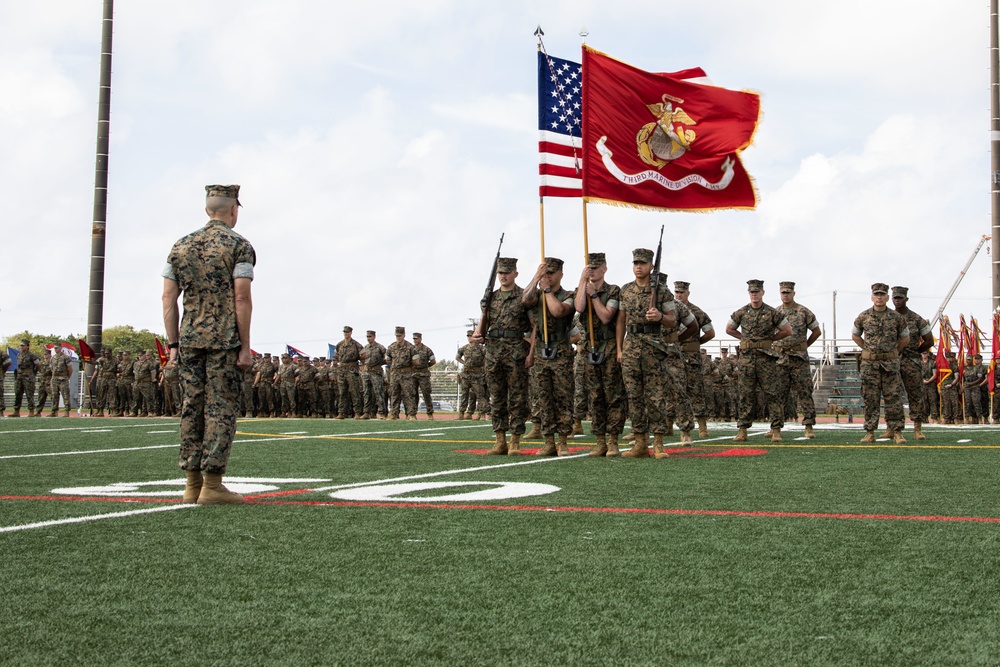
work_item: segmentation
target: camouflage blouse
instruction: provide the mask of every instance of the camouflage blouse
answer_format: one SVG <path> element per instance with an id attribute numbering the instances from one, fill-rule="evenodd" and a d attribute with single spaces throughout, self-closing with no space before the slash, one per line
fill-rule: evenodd
<path id="1" fill-rule="evenodd" d="M 762 341 L 770 339 L 774 334 L 788 322 L 784 315 L 778 310 L 765 303 L 756 309 L 748 303 L 730 316 L 730 324 L 734 328 L 740 329 L 743 339 L 749 341 Z M 761 353 L 771 356 L 777 356 L 777 352 L 770 348 L 744 351 L 743 354 L 754 353 Z"/>
<path id="2" fill-rule="evenodd" d="M 526 333 L 531 330 L 528 313 L 528 308 L 522 302 L 523 289 L 516 286 L 510 291 L 505 292 L 499 289 L 494 291 L 487 317 L 490 331 L 497 330 L 513 331 Z M 498 339 L 488 336 L 488 340 L 493 341 Z M 517 341 L 520 338 L 502 339 Z"/>
<path id="3" fill-rule="evenodd" d="M 932 331 L 931 327 L 928 321 L 908 308 L 906 312 L 901 314 L 907 324 L 910 334 L 910 340 L 901 352 L 901 356 L 907 358 L 916 359 L 920 359 L 920 354 L 917 350 L 922 341 L 922 337 Z"/>
<path id="4" fill-rule="evenodd" d="M 469 371 L 474 372 L 482 371 L 485 366 L 485 350 L 483 345 L 470 343 L 458 349 L 457 359 L 463 364 L 463 372 Z"/>
<path id="5" fill-rule="evenodd" d="M 809 332 L 819 328 L 819 324 L 811 310 L 800 304 L 795 304 L 790 307 L 782 306 L 778 309 L 792 327 L 792 334 L 779 341 L 775 341 L 773 345 L 775 349 L 790 356 L 808 360 L 808 353 L 806 349 L 791 349 L 796 347 L 802 348 L 808 339 Z"/>
<path id="6" fill-rule="evenodd" d="M 386 359 L 390 364 L 392 369 L 412 369 L 413 346 L 411 342 L 404 340 L 394 342 L 388 346 L 386 353 Z"/>
<path id="7" fill-rule="evenodd" d="M 222 221 L 212 219 L 202 228 L 178 240 L 170 251 L 162 277 L 176 281 L 183 295 L 183 313 L 180 329 L 180 343 L 182 347 L 206 349 L 231 349 L 240 346 L 236 317 L 234 280 L 238 278 L 252 279 L 256 258 L 252 245 Z"/>
<path id="8" fill-rule="evenodd" d="M 653 324 L 648 322 L 645 317 L 646 312 L 649 308 L 651 293 L 651 286 L 640 287 L 633 280 L 622 287 L 620 293 L 620 312 L 624 313 L 626 326 Z M 676 302 L 668 289 L 660 288 L 657 294 L 657 309 L 663 313 L 676 312 Z"/>

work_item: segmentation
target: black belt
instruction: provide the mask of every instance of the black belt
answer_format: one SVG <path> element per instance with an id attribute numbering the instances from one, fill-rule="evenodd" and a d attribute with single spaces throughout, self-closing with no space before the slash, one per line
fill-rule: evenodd
<path id="1" fill-rule="evenodd" d="M 613 339 L 615 338 L 615 332 L 595 332 L 595 342 L 600 342 Z"/>
<path id="2" fill-rule="evenodd" d="M 661 332 L 661 327 L 660 323 L 648 323 L 650 324 L 636 325 L 626 325 L 626 333 L 635 333 L 656 334 Z"/>
<path id="3" fill-rule="evenodd" d="M 524 332 L 515 330 L 505 329 L 493 329 L 488 332 L 488 336 L 491 338 L 507 338 L 511 339 L 522 338 L 524 337 Z"/>

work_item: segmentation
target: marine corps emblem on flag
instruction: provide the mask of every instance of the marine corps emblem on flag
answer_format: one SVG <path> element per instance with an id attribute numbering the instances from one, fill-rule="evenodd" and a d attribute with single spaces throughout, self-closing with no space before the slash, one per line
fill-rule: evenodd
<path id="1" fill-rule="evenodd" d="M 696 133 L 691 127 L 697 124 L 679 105 L 685 101 L 664 92 L 661 103 L 646 105 L 650 112 L 656 117 L 656 121 L 644 125 L 639 131 L 636 138 L 639 155 L 643 162 L 659 169 L 671 161 L 684 155 L 696 139 Z M 678 106 L 674 107 L 675 102 Z"/>

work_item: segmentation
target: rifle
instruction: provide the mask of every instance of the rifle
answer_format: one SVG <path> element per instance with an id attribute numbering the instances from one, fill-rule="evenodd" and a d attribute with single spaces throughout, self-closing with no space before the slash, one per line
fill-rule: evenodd
<path id="1" fill-rule="evenodd" d="M 479 326 L 479 332 L 481 337 L 485 338 L 489 328 L 489 324 L 488 319 L 494 291 L 494 286 L 498 269 L 498 263 L 504 238 L 504 234 L 501 235 L 498 247 L 490 272 L 488 281 L 483 298 L 481 301 L 482 315 Z"/>
<path id="2" fill-rule="evenodd" d="M 664 227 L 665 226 L 661 225 L 661 230 L 653 267 L 650 278 L 651 293 L 649 307 L 654 309 L 658 301 L 658 290 L 661 279 L 661 274 L 660 270 L 662 255 L 662 242 Z"/>

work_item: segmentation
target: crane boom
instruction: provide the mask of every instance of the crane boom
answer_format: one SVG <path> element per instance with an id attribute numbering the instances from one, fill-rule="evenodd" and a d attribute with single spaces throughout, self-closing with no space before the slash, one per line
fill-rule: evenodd
<path id="1" fill-rule="evenodd" d="M 950 300 L 956 291 L 974 260 L 986 242 L 992 237 L 988 235 L 983 235 L 975 249 L 972 253 L 967 262 L 959 274 L 947 295 L 931 321 L 929 325 L 933 328 L 942 315 Z"/>

